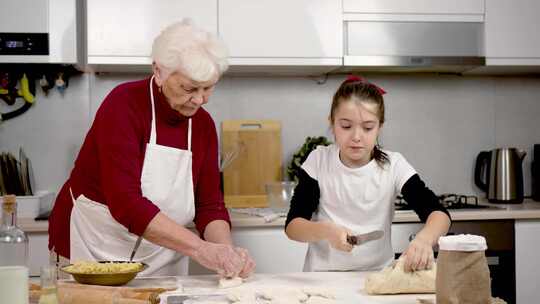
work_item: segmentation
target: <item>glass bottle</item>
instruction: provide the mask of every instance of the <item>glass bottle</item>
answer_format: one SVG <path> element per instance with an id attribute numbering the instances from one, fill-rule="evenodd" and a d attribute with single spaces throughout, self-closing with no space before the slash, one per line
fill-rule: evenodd
<path id="1" fill-rule="evenodd" d="M 21 229 L 16 226 L 17 216 L 17 204 L 15 195 L 7 195 L 3 197 L 2 212 L 2 222 L 0 228 L 0 266 L 23 266 L 28 267 L 28 239 L 25 233 Z"/>

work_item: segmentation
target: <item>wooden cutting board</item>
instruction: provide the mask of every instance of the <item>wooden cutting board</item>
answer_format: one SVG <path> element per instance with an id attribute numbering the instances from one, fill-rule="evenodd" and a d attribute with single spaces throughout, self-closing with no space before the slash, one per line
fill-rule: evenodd
<path id="1" fill-rule="evenodd" d="M 223 170 L 224 197 L 226 206 L 242 208 L 251 207 L 267 207 L 268 203 L 265 188 L 265 183 L 282 180 L 282 164 L 281 125 L 279 121 L 267 120 L 227 120 L 222 122 L 221 137 L 221 150 L 222 160 L 233 159 Z"/>

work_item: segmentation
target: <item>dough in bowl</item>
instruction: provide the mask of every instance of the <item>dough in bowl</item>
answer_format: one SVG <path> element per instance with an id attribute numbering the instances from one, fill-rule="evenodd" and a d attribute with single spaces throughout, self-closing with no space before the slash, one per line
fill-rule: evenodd
<path id="1" fill-rule="evenodd" d="M 365 281 L 365 291 L 369 294 L 391 294 L 414 293 L 435 293 L 436 269 L 436 265 L 434 262 L 430 270 L 422 270 L 411 272 L 404 272 L 404 262 L 402 259 L 398 259 L 393 265 L 386 267 L 378 273 L 374 273 L 368 276 Z"/>

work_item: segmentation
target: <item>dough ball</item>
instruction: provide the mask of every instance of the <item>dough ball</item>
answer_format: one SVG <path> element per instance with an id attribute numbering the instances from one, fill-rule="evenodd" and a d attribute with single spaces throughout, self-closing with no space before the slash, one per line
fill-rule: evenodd
<path id="1" fill-rule="evenodd" d="M 236 287 L 242 284 L 243 283 L 243 279 L 239 277 L 234 277 L 236 278 L 222 278 L 220 279 L 218 284 L 219 288 L 229 288 Z"/>
<path id="2" fill-rule="evenodd" d="M 235 303 L 241 302 L 250 303 L 255 303 L 256 301 L 256 297 L 255 292 L 251 289 L 245 288 L 239 287 L 241 288 L 236 288 L 227 293 L 227 299 Z"/>
<path id="3" fill-rule="evenodd" d="M 272 303 L 279 303 L 275 301 L 291 301 L 288 303 L 292 303 L 303 302 L 308 299 L 308 295 L 304 293 L 301 289 L 297 288 L 292 288 L 283 286 L 285 287 L 277 287 L 265 288 L 258 291 L 259 295 L 264 299 L 272 301 Z"/>

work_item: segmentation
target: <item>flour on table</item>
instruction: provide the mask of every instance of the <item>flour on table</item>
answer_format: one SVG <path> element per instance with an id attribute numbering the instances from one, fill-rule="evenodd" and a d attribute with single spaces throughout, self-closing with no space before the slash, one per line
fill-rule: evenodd
<path id="1" fill-rule="evenodd" d="M 304 303 L 307 304 L 332 304 L 336 303 L 334 299 L 330 299 L 325 297 L 317 296 L 310 296 L 308 300 Z"/>
<path id="2" fill-rule="evenodd" d="M 230 288 L 238 286 L 242 284 L 243 283 L 243 279 L 239 277 L 234 277 L 236 278 L 222 278 L 220 279 L 218 284 L 219 288 Z"/>
<path id="3" fill-rule="evenodd" d="M 315 296 L 330 299 L 335 299 L 336 290 L 335 292 L 335 290 L 331 288 L 317 287 L 305 287 L 301 290 L 309 296 Z"/>
<path id="4" fill-rule="evenodd" d="M 435 293 L 436 268 L 436 264 L 433 264 L 432 268 L 428 270 L 423 270 L 411 272 L 404 272 L 404 259 L 399 259 L 395 265 L 386 267 L 382 270 L 380 272 L 369 275 L 366 279 L 365 284 L 365 291 L 369 294 L 389 294 L 412 293 Z"/>

